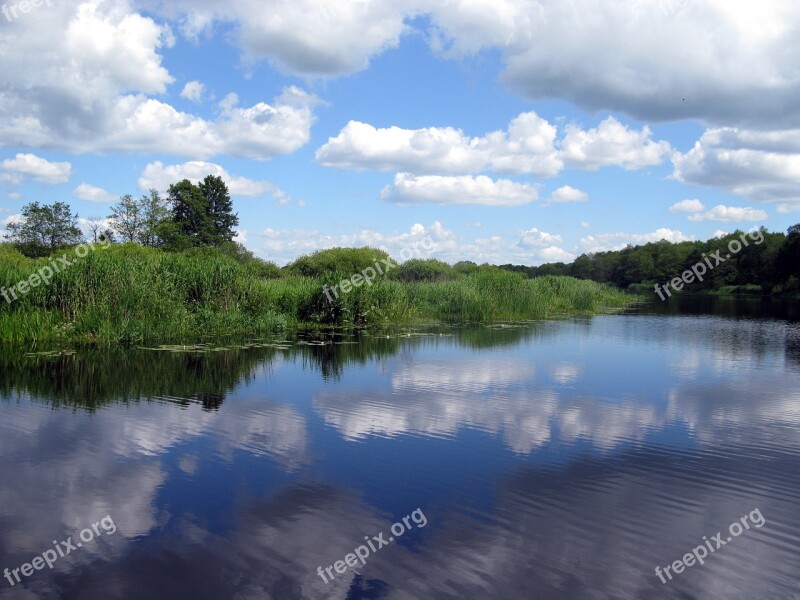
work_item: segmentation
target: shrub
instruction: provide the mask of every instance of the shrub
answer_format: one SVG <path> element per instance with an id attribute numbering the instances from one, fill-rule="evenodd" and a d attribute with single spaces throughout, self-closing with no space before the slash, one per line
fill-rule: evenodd
<path id="1" fill-rule="evenodd" d="M 386 252 L 376 248 L 365 247 L 361 248 L 335 248 L 319 251 L 309 255 L 302 256 L 285 268 L 289 274 L 318 278 L 332 274 L 341 279 L 350 277 L 354 274 L 359 273 L 368 267 L 374 267 L 375 263 L 390 258 Z"/>
<path id="2" fill-rule="evenodd" d="M 435 259 L 410 259 L 389 273 L 389 277 L 394 280 L 408 283 L 419 282 L 436 282 L 451 281 L 459 277 L 459 273 L 446 263 Z"/>

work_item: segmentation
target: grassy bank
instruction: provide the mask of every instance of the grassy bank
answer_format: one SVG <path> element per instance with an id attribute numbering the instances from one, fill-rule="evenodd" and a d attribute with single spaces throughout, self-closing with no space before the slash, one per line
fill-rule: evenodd
<path id="1" fill-rule="evenodd" d="M 134 245 L 118 245 L 94 251 L 54 276 L 49 285 L 39 285 L 9 304 L 0 296 L 0 339 L 7 342 L 60 341 L 141 343 L 146 340 L 194 339 L 211 335 L 269 332 L 297 326 L 318 325 L 360 326 L 437 320 L 450 323 L 489 322 L 544 318 L 567 314 L 589 314 L 630 305 L 632 297 L 602 284 L 565 277 L 541 277 L 532 279 L 489 266 L 458 269 L 430 260 L 416 268 L 398 267 L 394 273 L 328 301 L 322 285 L 333 285 L 359 271 L 368 253 L 370 263 L 386 254 L 370 250 L 350 251 L 351 262 L 331 265 L 315 272 L 307 259 L 283 270 L 250 257 L 235 256 L 211 249 L 170 253 Z M 28 259 L 6 245 L 0 246 L 0 286 L 11 288 L 50 263 L 50 259 Z"/>

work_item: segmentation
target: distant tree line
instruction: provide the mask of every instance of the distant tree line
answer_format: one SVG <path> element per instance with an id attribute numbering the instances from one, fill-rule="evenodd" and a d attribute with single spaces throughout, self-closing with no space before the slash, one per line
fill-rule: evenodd
<path id="1" fill-rule="evenodd" d="M 94 240 L 130 242 L 171 251 L 178 251 L 198 247 L 230 245 L 235 235 L 234 229 L 239 223 L 238 216 L 233 213 L 232 201 L 226 184 L 220 177 L 210 175 L 196 185 L 187 179 L 170 186 L 167 198 L 162 198 L 157 190 L 151 189 L 149 193 L 135 199 L 131 194 L 122 196 L 105 219 L 98 217 L 88 219 L 88 226 Z M 20 221 L 7 225 L 8 234 L 4 235 L 24 254 L 31 257 L 47 256 L 60 249 L 81 243 L 83 236 L 78 225 L 78 214 L 73 212 L 68 204 L 59 201 L 49 206 L 34 202 L 23 207 Z"/>
<path id="2" fill-rule="evenodd" d="M 523 273 L 530 277 L 546 275 L 563 275 L 610 284 L 625 289 L 645 284 L 649 286 L 670 281 L 703 260 L 703 254 L 711 254 L 720 249 L 726 248 L 730 241 L 739 238 L 743 232 L 737 231 L 722 237 L 708 240 L 673 243 L 665 240 L 640 246 L 627 245 L 623 250 L 583 254 L 570 264 L 561 262 L 532 267 L 507 264 L 501 268 Z M 765 240 L 760 245 L 751 244 L 709 272 L 704 281 L 687 286 L 692 291 L 746 291 L 768 294 L 800 291 L 800 223 L 789 228 L 787 233 L 769 233 L 763 226 L 760 230 Z"/>

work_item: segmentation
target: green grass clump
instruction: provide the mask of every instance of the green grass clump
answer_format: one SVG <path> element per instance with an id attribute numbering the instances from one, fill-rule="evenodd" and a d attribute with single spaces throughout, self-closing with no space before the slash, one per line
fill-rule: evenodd
<path id="1" fill-rule="evenodd" d="M 273 265 L 228 249 L 198 249 L 174 253 L 128 244 L 93 250 L 86 257 L 76 259 L 73 251 L 65 251 L 75 264 L 53 275 L 50 284 L 37 287 L 10 304 L 0 297 L 0 340 L 7 342 L 52 341 L 141 343 L 145 341 L 266 332 L 303 325 L 371 326 L 419 321 L 457 323 L 540 319 L 563 314 L 589 314 L 609 308 L 621 308 L 632 303 L 632 296 L 595 282 L 553 276 L 526 279 L 523 275 L 488 266 L 456 269 L 438 261 L 411 261 L 397 268 L 399 281 L 392 277 L 381 277 L 346 294 L 331 289 L 386 255 L 370 249 L 335 249 L 300 259 L 302 265 L 280 271 Z M 51 259 L 28 259 L 7 245 L 0 245 L 0 285 L 9 289 L 51 263 Z M 297 274 L 298 270 L 318 275 Z"/>

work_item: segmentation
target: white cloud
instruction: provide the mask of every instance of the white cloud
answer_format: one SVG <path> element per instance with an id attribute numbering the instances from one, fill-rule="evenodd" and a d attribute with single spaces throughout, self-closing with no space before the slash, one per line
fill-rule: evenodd
<path id="1" fill-rule="evenodd" d="M 154 152 L 205 159 L 222 153 L 261 160 L 295 151 L 309 140 L 316 98 L 292 86 L 270 104 L 259 102 L 250 107 L 229 106 L 212 120 L 176 110 L 173 106 L 151 96 L 164 94 L 174 79 L 162 64 L 161 51 L 175 43 L 169 28 L 135 12 L 126 0 L 84 1 L 66 0 L 38 13 L 36 19 L 21 19 L 3 31 L 3 68 L 0 74 L 0 137 L 5 144 L 39 148 L 57 148 L 75 152 Z"/>
<path id="2" fill-rule="evenodd" d="M 551 177 L 557 175 L 563 168 L 563 163 L 555 147 L 557 132 L 557 128 L 533 112 L 521 114 L 511 121 L 507 131 L 492 132 L 476 142 L 486 150 L 490 158 L 490 167 L 498 173 L 523 174 L 531 174 L 543 177 Z"/>
<path id="3" fill-rule="evenodd" d="M 53 185 L 67 182 L 71 175 L 71 164 L 67 162 L 51 162 L 45 159 L 29 153 L 18 153 L 14 159 L 7 159 L 0 163 L 0 169 L 5 170 L 8 177 L 7 182 L 12 183 L 21 183 L 24 177 L 30 177 L 39 182 Z"/>
<path id="4" fill-rule="evenodd" d="M 100 151 L 142 152 L 157 152 L 203 159 L 222 154 L 264 160 L 274 156 L 292 153 L 307 143 L 314 118 L 311 108 L 316 99 L 297 88 L 288 88 L 272 105 L 262 102 L 248 108 L 227 105 L 215 121 L 210 121 L 178 111 L 168 104 L 141 96 L 127 96 L 118 98 L 103 119 L 114 124 L 114 128 L 99 132 L 95 136 L 82 139 L 80 133 L 74 138 L 63 138 L 36 119 L 22 123 L 18 118 L 11 126 L 4 128 L 0 125 L 0 131 L 16 142 L 37 145 L 41 139 L 77 152 Z"/>
<path id="5" fill-rule="evenodd" d="M 627 170 L 633 170 L 661 164 L 669 155 L 672 146 L 666 141 L 653 141 L 650 129 L 646 127 L 639 131 L 632 130 L 613 117 L 608 117 L 595 129 L 584 130 L 575 125 L 568 125 L 564 138 L 560 144 L 562 156 L 566 163 L 574 167 L 589 170 L 596 170 L 604 166 L 618 165 Z"/>
<path id="6" fill-rule="evenodd" d="M 237 229 L 235 237 L 234 235 L 233 241 L 237 242 L 243 245 L 247 244 L 248 239 L 247 234 L 248 234 L 247 229 Z"/>
<path id="7" fill-rule="evenodd" d="M 2 224 L 3 228 L 7 227 L 9 224 L 16 223 L 22 223 L 22 214 L 13 214 L 2 220 Z"/>
<path id="8" fill-rule="evenodd" d="M 404 19 L 415 11 L 416 1 L 400 0 L 391 2 L 387 0 L 358 1 L 346 0 L 321 4 L 314 0 L 279 0 L 265 3 L 261 0 L 232 0 L 223 4 L 209 0 L 176 0 L 160 7 L 164 14 L 179 17 L 185 26 L 184 32 L 192 36 L 210 28 L 216 20 L 235 24 L 235 39 L 249 62 L 264 58 L 286 72 L 304 75 L 341 75 L 367 68 L 371 57 L 398 45 L 402 35 L 408 30 Z"/>
<path id="9" fill-rule="evenodd" d="M 585 202 L 589 200 L 589 197 L 587 193 L 567 185 L 565 185 L 557 189 L 551 194 L 550 199 L 551 202 L 559 203 L 574 202 Z"/>
<path id="10" fill-rule="evenodd" d="M 461 176 L 457 177 L 437 176 L 416 176 L 406 173 L 400 173 L 395 176 L 393 184 L 385 187 L 381 194 L 381 198 L 388 201 L 407 204 L 427 203 L 432 204 L 456 204 L 498 206 L 521 206 L 535 201 L 538 197 L 537 188 L 529 184 L 523 184 L 504 179 L 494 180 L 486 176 Z"/>
<path id="11" fill-rule="evenodd" d="M 700 222 L 704 221 L 725 222 L 758 221 L 763 221 L 767 219 L 768 215 L 766 211 L 748 207 L 744 208 L 734 207 L 729 207 L 722 205 L 718 205 L 704 213 L 693 214 L 689 218 L 690 221 Z"/>
<path id="12" fill-rule="evenodd" d="M 317 150 L 316 157 L 318 163 L 327 166 L 360 170 L 401 171 L 416 174 L 476 174 L 489 169 L 502 174 L 530 174 L 542 177 L 552 177 L 560 173 L 566 165 L 583 170 L 595 170 L 603 166 L 617 165 L 630 170 L 661 164 L 667 157 L 671 148 L 666 141 L 653 142 L 651 131 L 646 127 L 639 131 L 632 130 L 610 116 L 595 129 L 584 130 L 574 124 L 567 127 L 563 138 L 559 140 L 557 127 L 532 112 L 520 114 L 510 122 L 506 131 L 493 131 L 481 137 L 468 137 L 460 129 L 435 127 L 413 130 L 392 127 L 380 129 L 366 123 L 351 121 L 340 132 Z"/>
<path id="13" fill-rule="evenodd" d="M 269 181 L 259 181 L 237 176 L 230 175 L 223 167 L 217 164 L 199 161 L 192 161 L 185 163 L 166 166 L 159 161 L 147 165 L 139 178 L 138 183 L 139 188 L 144 191 L 155 189 L 163 193 L 167 191 L 170 185 L 186 179 L 195 183 L 202 180 L 209 175 L 221 177 L 225 181 L 232 196 L 260 197 L 268 193 L 280 204 L 285 204 L 288 200 L 286 194 Z"/>
<path id="14" fill-rule="evenodd" d="M 776 203 L 782 206 L 800 208 L 800 129 L 781 131 L 753 131 L 730 128 L 708 129 L 691 150 L 684 154 L 678 152 L 673 156 L 674 170 L 673 177 L 683 183 L 697 184 L 716 188 L 742 196 L 751 200 Z"/>
<path id="15" fill-rule="evenodd" d="M 541 231 L 535 227 L 528 230 L 519 232 L 520 239 L 517 245 L 522 248 L 542 248 L 562 243 L 563 239 L 560 235 L 556 235 Z"/>
<path id="16" fill-rule="evenodd" d="M 576 257 L 576 255 L 556 246 L 553 246 L 542 249 L 539 253 L 539 257 L 546 262 L 563 262 L 568 263 L 573 261 Z"/>
<path id="17" fill-rule="evenodd" d="M 694 237 L 685 236 L 682 232 L 666 228 L 662 228 L 650 233 L 645 234 L 613 233 L 590 235 L 585 237 L 580 240 L 580 245 L 584 252 L 589 253 L 601 252 L 622 249 L 629 244 L 636 245 L 640 245 L 665 240 L 675 243 L 686 241 L 692 241 Z"/>
<path id="18" fill-rule="evenodd" d="M 697 199 L 685 199 L 675 204 L 670 207 L 670 212 L 693 213 L 701 212 L 706 209 L 701 201 Z"/>
<path id="19" fill-rule="evenodd" d="M 23 197 L 21 193 L 17 192 L 11 192 L 7 194 L 7 198 L 11 200 L 19 200 Z"/>
<path id="20" fill-rule="evenodd" d="M 352 121 L 335 137 L 318 149 L 316 158 L 321 165 L 343 168 L 388 171 L 405 171 L 417 174 L 430 174 L 441 173 L 454 174 L 477 173 L 488 168 L 500 173 L 525 173 L 546 176 L 554 176 L 563 168 L 554 145 L 557 132 L 556 128 L 534 113 L 523 113 L 510 122 L 508 130 L 492 132 L 483 137 L 470 138 L 460 130 L 451 127 L 411 130 L 394 127 L 379 129 L 364 123 Z"/>
<path id="21" fill-rule="evenodd" d="M 475 142 L 458 130 L 451 128 L 433 128 L 410 130 L 394 127 L 379 129 L 365 123 L 350 121 L 339 134 L 317 150 L 316 161 L 325 166 L 354 169 L 368 169 L 378 171 L 410 171 L 416 173 L 454 173 L 473 172 L 482 170 L 487 160 L 485 154 L 479 151 Z"/>
<path id="22" fill-rule="evenodd" d="M 204 92 L 204 86 L 201 82 L 194 80 L 196 81 L 190 81 L 186 83 L 180 95 L 184 98 L 194 102 L 199 102 L 201 99 Z"/>
<path id="23" fill-rule="evenodd" d="M 591 227 L 591 225 L 590 223 L 585 221 L 581 221 L 580 224 L 581 227 L 587 229 Z"/>
<path id="24" fill-rule="evenodd" d="M 159 5 L 162 14 L 178 19 L 186 35 L 193 36 L 221 21 L 234 25 L 235 38 L 246 60 L 265 59 L 292 73 L 306 75 L 340 75 L 365 68 L 373 57 L 398 45 L 404 33 L 423 23 L 433 49 L 446 56 L 465 56 L 487 49 L 499 51 L 506 68 L 501 80 L 530 98 L 562 98 L 591 110 L 606 109 L 620 111 L 644 120 L 700 119 L 709 122 L 745 123 L 763 119 L 800 125 L 800 108 L 795 99 L 800 76 L 796 69 L 800 47 L 795 33 L 800 23 L 800 6 L 781 0 L 764 0 L 757 5 L 740 0 L 691 0 L 676 14 L 665 15 L 663 0 L 638 0 L 634 3 L 598 3 L 594 0 L 401 0 L 341 1 L 320 6 L 315 0 L 273 1 L 265 5 L 261 0 L 235 0 L 222 4 L 206 0 L 177 0 Z M 427 14 L 431 19 L 413 19 Z"/>
<path id="25" fill-rule="evenodd" d="M 105 203 L 109 203 L 114 200 L 113 196 L 105 190 L 99 187 L 85 183 L 81 183 L 73 192 L 74 196 L 80 199 L 93 202 Z"/>
<path id="26" fill-rule="evenodd" d="M 348 247 L 370 246 L 385 250 L 395 258 L 400 258 L 404 250 L 410 249 L 415 258 L 437 258 L 444 259 L 459 255 L 456 244 L 456 235 L 438 220 L 426 227 L 418 223 L 411 226 L 408 231 L 402 233 L 386 234 L 374 229 L 364 228 L 354 233 L 330 234 L 314 230 L 293 229 L 289 230 L 277 230 L 270 228 L 262 232 L 261 236 L 265 239 L 261 253 L 264 257 L 282 264 L 292 261 L 301 255 L 339 246 Z"/>
<path id="27" fill-rule="evenodd" d="M 740 0 L 691 0 L 676 15 L 665 16 L 662 0 L 642 0 L 632 3 L 549 0 L 452 0 L 430 7 L 439 32 L 433 39 L 447 43 L 450 54 L 469 54 L 485 48 L 497 48 L 503 53 L 506 69 L 501 80 L 531 98 L 559 98 L 572 101 L 589 110 L 607 109 L 621 111 L 644 120 L 671 120 L 695 118 L 714 123 L 768 121 L 800 124 L 800 107 L 795 98 L 800 75 L 796 68 L 800 52 L 796 31 L 800 23 L 800 5 L 780 0 L 765 0 L 757 5 Z"/>

